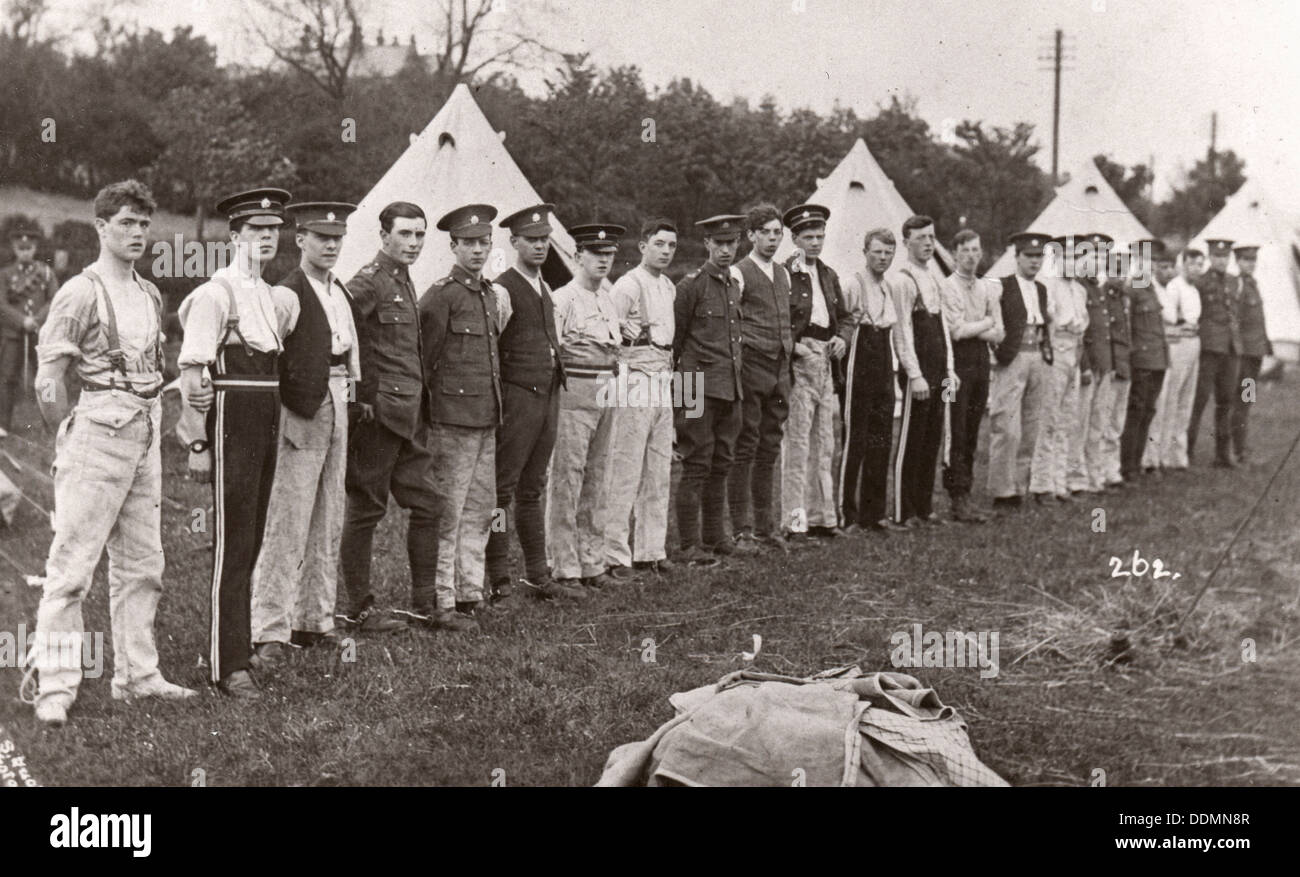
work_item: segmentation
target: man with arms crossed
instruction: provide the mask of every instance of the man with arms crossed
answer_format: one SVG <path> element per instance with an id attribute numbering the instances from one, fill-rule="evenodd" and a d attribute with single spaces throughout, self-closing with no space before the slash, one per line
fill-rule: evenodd
<path id="1" fill-rule="evenodd" d="M 94 200 L 95 225 L 100 241 L 100 256 L 87 270 L 68 280 L 56 294 L 39 336 L 36 387 L 41 416 L 48 426 L 59 424 L 54 463 L 54 536 L 49 552 L 27 676 L 38 671 L 35 718 L 51 726 L 63 725 L 82 678 L 82 604 L 103 551 L 108 550 L 109 603 L 114 663 L 111 697 L 118 700 L 149 696 L 178 701 L 196 693 L 166 680 L 159 671 L 154 632 L 156 608 L 161 595 L 164 560 L 160 531 L 161 473 L 162 300 L 155 286 L 134 271 L 134 262 L 144 254 L 154 201 L 145 185 L 133 180 L 108 185 Z M 82 391 L 71 418 L 64 380 L 68 367 L 75 367 Z M 76 664 L 59 658 L 75 654 Z"/>

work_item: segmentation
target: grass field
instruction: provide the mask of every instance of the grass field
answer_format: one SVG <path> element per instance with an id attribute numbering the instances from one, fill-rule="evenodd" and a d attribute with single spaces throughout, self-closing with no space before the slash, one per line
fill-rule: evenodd
<path id="1" fill-rule="evenodd" d="M 205 685 L 209 555 L 206 536 L 189 533 L 190 509 L 208 505 L 210 493 L 182 478 L 182 454 L 172 441 L 165 444 L 164 529 L 168 568 L 157 630 L 166 675 L 203 691 L 189 704 L 118 704 L 109 698 L 109 674 L 86 682 L 64 730 L 41 730 L 15 696 L 20 671 L 0 670 L 0 723 L 44 784 L 246 785 L 439 784 L 569 785 L 594 783 L 611 748 L 647 736 L 673 713 L 665 698 L 739 669 L 756 633 L 763 638 L 755 669 L 801 675 L 859 660 L 868 669 L 890 669 L 891 634 L 913 629 L 999 632 L 1000 668 L 996 678 L 981 679 L 978 669 L 909 669 L 962 713 L 979 757 L 1015 785 L 1086 785 L 1103 777 L 1107 785 L 1279 785 L 1300 783 L 1300 512 L 1300 453 L 1290 460 L 1179 638 L 1172 628 L 1300 429 L 1296 379 L 1263 387 L 1253 422 L 1254 464 L 1236 473 L 1203 467 L 1150 481 L 1142 489 L 1050 509 L 1031 507 L 1007 521 L 974 527 L 956 525 L 901 535 L 845 537 L 790 556 L 734 561 L 721 571 L 684 574 L 628 585 L 576 609 L 521 601 L 488 619 L 478 638 L 413 631 L 358 641 L 355 663 L 321 651 L 297 652 L 258 704 L 232 704 Z M 405 606 L 404 522 L 394 507 L 377 540 L 376 575 L 389 606 Z M 13 561 L 39 572 L 48 536 L 37 510 L 24 502 L 0 546 Z M 33 623 L 39 591 L 23 586 L 5 563 L 0 630 Z M 1180 574 L 1179 579 L 1112 578 L 1112 555 L 1129 568 L 1134 550 Z M 109 635 L 102 567 L 88 602 L 87 628 Z M 51 502 L 48 487 L 0 462 L 38 503 Z M 30 466 L 39 454 L 10 440 L 14 461 Z M 1106 512 L 1105 533 L 1092 528 L 1098 507 Z M 1254 642 L 1255 660 L 1242 660 L 1247 639 Z M 655 662 L 642 660 L 652 638 Z"/>

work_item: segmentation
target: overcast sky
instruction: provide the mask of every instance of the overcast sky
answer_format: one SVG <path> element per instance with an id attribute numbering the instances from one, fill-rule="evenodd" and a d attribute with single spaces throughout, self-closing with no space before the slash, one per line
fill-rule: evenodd
<path id="1" fill-rule="evenodd" d="M 1159 194 L 1208 147 L 1212 111 L 1218 111 L 1219 144 L 1247 157 L 1247 169 L 1290 198 L 1300 198 L 1300 65 L 1297 55 L 1300 3 L 1295 0 L 1059 0 L 1050 3 L 1007 0 L 554 0 L 498 0 L 508 14 L 521 15 L 545 42 L 565 51 L 588 51 L 598 65 L 637 64 L 651 86 L 690 76 L 720 98 L 774 94 L 783 110 L 806 106 L 825 112 L 837 101 L 867 116 L 894 93 L 915 96 L 920 114 L 939 132 L 967 117 L 1005 126 L 1024 120 L 1037 126 L 1043 168 L 1050 167 L 1052 84 L 1048 55 L 1054 28 L 1064 29 L 1068 51 L 1062 89 L 1061 168 L 1066 171 L 1100 151 L 1128 164 L 1155 159 Z M 115 19 L 140 21 L 165 30 L 187 22 L 218 44 L 223 61 L 247 59 L 251 48 L 234 13 L 238 4 L 184 0 L 131 0 L 107 5 Z M 378 27 L 404 41 L 412 31 L 424 52 L 432 45 L 434 0 L 368 0 L 369 40 Z M 59 27 L 106 0 L 54 0 Z"/>

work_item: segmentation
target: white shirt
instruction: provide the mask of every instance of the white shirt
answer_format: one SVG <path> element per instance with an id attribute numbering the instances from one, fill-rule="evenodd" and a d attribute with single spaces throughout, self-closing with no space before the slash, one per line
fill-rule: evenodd
<path id="1" fill-rule="evenodd" d="M 326 315 L 331 333 L 331 355 L 337 356 L 349 351 L 353 345 L 353 333 L 350 307 L 331 272 L 328 276 L 328 282 L 319 281 L 304 272 Z"/>
<path id="2" fill-rule="evenodd" d="M 1157 293 L 1161 302 L 1163 320 L 1167 326 L 1174 326 L 1183 321 L 1183 329 L 1189 334 L 1195 334 L 1201 311 L 1201 305 L 1199 293 L 1193 285 L 1180 274 L 1173 279 L 1162 290 L 1157 283 Z"/>
<path id="3" fill-rule="evenodd" d="M 812 298 L 812 307 L 810 319 L 810 324 L 828 329 L 830 324 L 829 315 L 820 283 L 819 273 L 816 263 L 805 263 L 805 269 L 811 278 Z"/>
<path id="4" fill-rule="evenodd" d="M 1039 308 L 1038 298 L 1035 281 L 1026 279 L 1017 273 L 1015 278 L 1019 287 L 1027 316 L 1027 325 L 1041 325 L 1045 322 Z"/>
<path id="5" fill-rule="evenodd" d="M 300 305 L 296 293 L 283 287 L 271 287 L 264 279 L 243 273 L 235 262 L 214 272 L 211 280 L 194 289 L 179 306 L 178 316 L 185 332 L 178 361 L 180 367 L 210 364 L 216 360 L 226 328 L 230 297 L 222 286 L 214 281 L 221 277 L 229 284 L 239 316 L 238 330 L 249 347 L 258 352 L 282 352 L 282 340 L 295 326 L 299 315 Z M 239 335 L 232 330 L 227 343 L 239 345 Z"/>
<path id="6" fill-rule="evenodd" d="M 1054 328 L 1074 334 L 1081 334 L 1086 330 L 1089 323 L 1087 308 L 1087 290 L 1079 281 L 1069 278 L 1057 277 L 1051 279 L 1048 285 L 1048 302 Z"/>

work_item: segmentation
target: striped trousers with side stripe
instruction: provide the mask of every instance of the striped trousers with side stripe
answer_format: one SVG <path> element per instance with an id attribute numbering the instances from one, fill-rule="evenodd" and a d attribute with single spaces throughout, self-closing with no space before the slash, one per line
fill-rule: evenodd
<path id="1" fill-rule="evenodd" d="M 213 513 L 214 553 L 211 587 L 209 664 L 213 683 L 248 667 L 251 650 L 251 576 L 261 545 L 275 468 L 280 408 L 276 353 L 248 352 L 237 344 L 220 348 L 213 379 L 215 397 L 206 422 L 213 455 Z"/>

